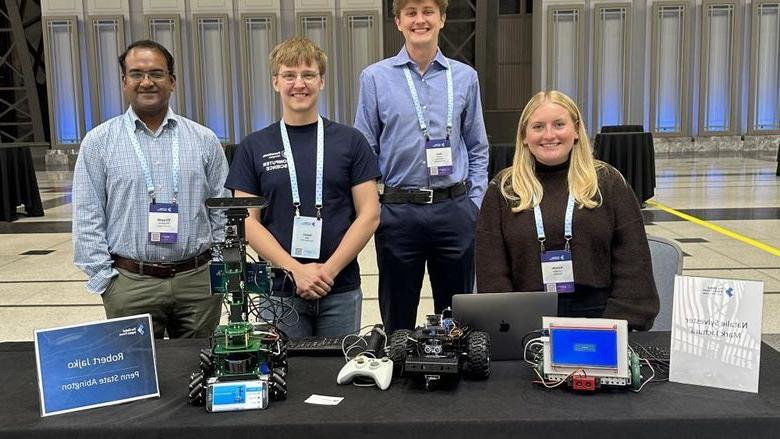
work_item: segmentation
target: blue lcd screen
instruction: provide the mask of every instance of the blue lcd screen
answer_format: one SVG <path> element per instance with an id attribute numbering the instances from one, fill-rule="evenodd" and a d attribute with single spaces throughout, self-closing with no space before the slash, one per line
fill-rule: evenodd
<path id="1" fill-rule="evenodd" d="M 222 386 L 218 386 L 213 389 L 213 405 L 222 405 L 241 404 L 246 402 L 246 386 L 242 384 L 236 384 L 238 385 Z"/>
<path id="2" fill-rule="evenodd" d="M 613 328 L 570 328 L 550 327 L 551 365 L 556 366 L 579 367 L 610 368 L 618 368 L 617 341 L 617 330 Z"/>

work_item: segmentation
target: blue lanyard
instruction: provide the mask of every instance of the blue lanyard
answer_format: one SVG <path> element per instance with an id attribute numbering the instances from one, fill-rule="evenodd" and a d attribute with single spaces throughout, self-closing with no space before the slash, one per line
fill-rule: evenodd
<path id="1" fill-rule="evenodd" d="M 323 194 L 324 139 L 324 131 L 322 118 L 318 115 L 317 126 L 317 141 L 316 182 L 315 205 L 317 218 L 321 220 L 321 214 Z M 292 194 L 293 204 L 295 207 L 295 216 L 300 216 L 300 200 L 296 168 L 285 123 L 281 119 L 280 128 L 285 156 L 287 162 Z"/>
<path id="2" fill-rule="evenodd" d="M 573 196 L 569 193 L 568 198 L 567 207 L 565 217 L 564 233 L 565 241 L 565 250 L 570 252 L 570 241 L 573 236 L 573 216 L 574 204 L 575 204 Z M 536 225 L 538 239 L 540 243 L 541 252 L 545 252 L 544 242 L 546 238 L 543 224 L 541 208 L 536 201 L 536 196 L 533 197 L 534 209 L 534 217 Z"/>
<path id="3" fill-rule="evenodd" d="M 129 138 L 143 171 L 146 186 L 153 203 L 156 202 L 156 195 L 155 188 L 151 172 L 146 158 L 141 147 L 135 132 L 136 130 L 134 122 L 129 113 L 125 115 L 124 124 Z M 179 147 L 178 130 L 174 129 L 172 135 L 173 136 L 171 148 L 172 155 L 173 189 L 173 204 L 177 203 L 179 184 L 178 178 L 180 162 L 179 161 Z"/>
<path id="4" fill-rule="evenodd" d="M 408 87 L 411 93 L 412 97 L 414 103 L 419 125 L 427 141 L 430 140 L 430 133 L 423 116 L 422 110 L 415 86 L 412 80 L 411 72 L 408 63 L 404 71 Z M 454 97 L 453 87 L 452 70 L 449 60 L 446 60 L 447 64 L 446 74 L 447 80 L 448 116 L 447 114 L 447 127 L 446 138 L 449 138 L 452 128 L 453 119 Z"/>

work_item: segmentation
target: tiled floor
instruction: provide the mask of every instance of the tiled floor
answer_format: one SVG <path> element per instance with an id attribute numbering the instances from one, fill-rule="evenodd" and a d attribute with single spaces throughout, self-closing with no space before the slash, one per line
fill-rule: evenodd
<path id="1" fill-rule="evenodd" d="M 37 173 L 46 215 L 41 218 L 22 218 L 12 223 L 0 223 L 0 341 L 32 339 L 34 329 L 91 321 L 105 318 L 100 299 L 87 293 L 83 287 L 85 276 L 72 265 L 71 214 L 70 196 L 72 172 L 49 170 Z M 780 250 L 780 177 L 774 176 L 777 164 L 774 152 L 767 153 L 658 157 L 656 161 L 657 184 L 654 201 Z M 758 280 L 765 282 L 763 331 L 766 335 L 780 333 L 780 257 L 741 241 L 649 206 L 645 211 L 648 234 L 677 240 L 687 255 L 684 260 L 684 274 L 700 276 Z M 378 322 L 377 271 L 373 242 L 360 255 L 364 293 L 363 324 Z M 432 309 L 430 286 L 426 281 L 417 321 Z M 32 250 L 46 250 L 45 254 L 25 254 Z"/>

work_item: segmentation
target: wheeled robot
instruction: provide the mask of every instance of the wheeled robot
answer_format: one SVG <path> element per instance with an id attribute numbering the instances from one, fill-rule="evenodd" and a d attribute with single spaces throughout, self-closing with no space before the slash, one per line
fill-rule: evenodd
<path id="1" fill-rule="evenodd" d="M 189 402 L 194 405 L 205 405 L 208 411 L 224 411 L 266 408 L 269 401 L 286 399 L 287 392 L 286 377 L 288 366 L 285 340 L 273 321 L 265 322 L 259 318 L 260 298 L 269 296 L 271 288 L 270 268 L 266 262 L 247 262 L 245 231 L 244 222 L 250 208 L 260 208 L 265 206 L 264 199 L 259 197 L 246 198 L 214 198 L 207 200 L 206 206 L 211 209 L 224 209 L 226 216 L 225 236 L 223 242 L 215 244 L 212 248 L 215 257 L 210 266 L 211 278 L 211 294 L 222 294 L 224 303 L 229 312 L 229 322 L 225 325 L 218 325 L 210 339 L 210 348 L 200 351 L 200 368 L 191 374 L 188 390 Z M 259 321 L 251 322 L 249 316 L 253 316 Z"/>
<path id="2" fill-rule="evenodd" d="M 449 308 L 441 314 L 429 315 L 424 326 L 418 327 L 414 331 L 404 329 L 393 332 L 389 344 L 389 356 L 393 363 L 395 376 L 405 376 L 423 379 L 426 390 L 433 390 L 440 381 L 450 381 L 463 375 L 470 379 L 480 380 L 488 378 L 490 371 L 490 340 L 487 333 L 460 326 L 452 317 Z"/>

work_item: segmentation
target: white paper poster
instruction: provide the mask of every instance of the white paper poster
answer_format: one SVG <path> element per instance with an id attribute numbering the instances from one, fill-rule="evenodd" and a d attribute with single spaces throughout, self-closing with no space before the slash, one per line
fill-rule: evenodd
<path id="1" fill-rule="evenodd" d="M 763 295 L 763 282 L 754 281 L 706 278 L 677 275 L 675 279 L 670 358 L 670 381 L 758 393 Z"/>

